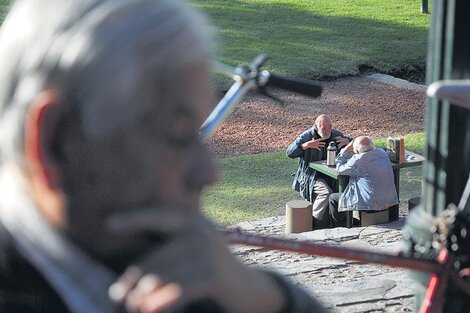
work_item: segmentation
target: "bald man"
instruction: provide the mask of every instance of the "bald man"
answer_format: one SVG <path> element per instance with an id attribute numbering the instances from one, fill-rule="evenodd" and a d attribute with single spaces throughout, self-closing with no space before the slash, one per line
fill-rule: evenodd
<path id="1" fill-rule="evenodd" d="M 336 193 L 331 194 L 329 198 L 329 211 L 332 227 L 344 226 L 345 220 L 345 212 L 352 210 L 377 211 L 384 210 L 391 206 L 398 204 L 398 198 L 394 182 L 394 178 L 390 160 L 388 154 L 382 149 L 375 147 L 370 137 L 366 136 L 359 136 L 349 143 L 346 147 L 342 149 L 337 157 L 337 162 L 336 169 L 338 174 L 349 176 L 349 181 L 348 185 L 342 194 Z"/>
<path id="2" fill-rule="evenodd" d="M 322 160 L 326 160 L 327 153 L 326 149 L 331 141 L 336 144 L 337 150 L 347 145 L 352 139 L 346 136 L 341 132 L 332 128 L 332 122 L 330 116 L 323 114 L 316 118 L 314 125 L 309 129 L 300 134 L 288 147 L 286 153 L 289 158 L 299 158 L 299 166 L 294 178 L 292 188 L 300 193 L 301 197 L 306 200 L 313 203 L 313 223 L 314 229 L 329 227 L 328 202 L 329 195 L 332 193 L 336 183 L 333 179 L 308 167 L 309 162 L 313 162 Z"/>

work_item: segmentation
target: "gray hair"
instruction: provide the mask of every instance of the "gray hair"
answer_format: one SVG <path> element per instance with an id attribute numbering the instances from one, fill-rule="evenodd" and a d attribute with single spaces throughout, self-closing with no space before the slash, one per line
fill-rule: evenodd
<path id="1" fill-rule="evenodd" d="M 353 146 L 357 153 L 362 153 L 370 150 L 374 148 L 374 145 L 370 137 L 366 136 L 358 136 L 354 141 Z"/>
<path id="2" fill-rule="evenodd" d="M 155 99 L 165 101 L 167 95 L 158 95 L 158 90 L 142 92 L 144 87 L 150 88 L 148 81 L 156 77 L 169 78 L 174 71 L 188 64 L 208 62 L 211 38 L 203 17 L 193 9 L 177 0 L 16 0 L 0 31 L 0 128 L 0 147 L 5 158 L 23 159 L 23 144 L 24 118 L 30 104 L 41 91 L 49 89 L 60 90 L 63 105 L 74 105 L 73 113 L 84 136 L 90 139 L 106 137 L 115 130 L 124 128 L 145 115 L 150 105 L 155 105 Z M 144 99 L 151 94 L 153 99 Z"/>

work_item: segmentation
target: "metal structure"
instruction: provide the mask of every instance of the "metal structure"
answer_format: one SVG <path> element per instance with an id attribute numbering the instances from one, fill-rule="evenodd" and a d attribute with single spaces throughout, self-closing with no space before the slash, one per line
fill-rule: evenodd
<path id="1" fill-rule="evenodd" d="M 445 209 L 449 203 L 458 203 L 470 171 L 470 110 L 464 108 L 436 98 L 429 98 L 426 111 L 426 154 L 427 161 L 424 167 L 424 209 L 433 215 L 437 215 Z M 470 21 L 467 16 L 470 11 L 470 2 L 463 0 L 442 0 L 433 2 L 433 12 L 428 55 L 427 74 L 427 83 L 430 84 L 436 81 L 470 79 Z"/>
<path id="2" fill-rule="evenodd" d="M 214 62 L 213 66 L 214 70 L 222 73 L 232 78 L 235 82 L 210 114 L 201 127 L 200 132 L 202 140 L 207 140 L 216 128 L 243 98 L 249 92 L 255 90 L 260 93 L 279 101 L 278 99 L 272 96 L 266 91 L 266 87 L 271 87 L 278 88 L 294 92 L 315 98 L 321 96 L 322 88 L 319 83 L 309 80 L 299 78 L 285 77 L 260 69 L 264 63 L 268 60 L 268 55 L 262 54 L 257 57 L 249 66 L 242 66 L 235 68 L 231 67 L 219 62 Z"/>
<path id="3" fill-rule="evenodd" d="M 424 165 L 423 198 L 423 207 L 426 212 L 434 217 L 442 215 L 444 211 L 451 203 L 468 202 L 465 198 L 464 189 L 470 173 L 470 112 L 462 103 L 455 105 L 448 101 L 451 97 L 440 97 L 445 99 L 428 98 L 426 109 L 426 144 L 425 155 L 427 160 Z M 433 11 L 428 50 L 427 73 L 427 83 L 431 84 L 437 81 L 458 80 L 470 79 L 470 21 L 467 16 L 470 11 L 470 2 L 463 0 L 438 0 L 433 2 Z M 464 312 L 468 301 L 464 301 L 460 293 L 449 286 L 446 291 L 442 293 L 443 301 L 447 312 Z M 458 271 L 462 267 L 468 266 L 468 241 L 459 244 L 454 252 L 460 260 L 454 266 Z M 422 297 L 423 293 L 418 291 L 418 297 Z M 437 94 L 435 90 L 431 94 Z"/>

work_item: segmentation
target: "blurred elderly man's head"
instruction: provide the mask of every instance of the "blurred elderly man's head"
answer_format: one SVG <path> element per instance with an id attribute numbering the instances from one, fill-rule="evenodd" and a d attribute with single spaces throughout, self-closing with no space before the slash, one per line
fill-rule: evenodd
<path id="1" fill-rule="evenodd" d="M 370 137 L 366 136 L 360 136 L 356 138 L 355 137 L 353 144 L 353 148 L 355 153 L 363 153 L 368 151 L 374 148 L 374 145 Z"/>
<path id="2" fill-rule="evenodd" d="M 198 140 L 198 130 L 206 115 L 212 96 L 209 80 L 209 42 L 204 22 L 198 13 L 176 0 L 37 0 L 33 1 L 17 0 L 2 27 L 0 38 L 1 85 L 0 96 L 1 149 L 4 161 L 18 163 L 29 182 L 34 200 L 47 218 L 93 252 L 106 253 L 102 247 L 118 248 L 133 243 L 127 238 L 112 238 L 98 231 L 104 226 L 102 217 L 114 211 L 147 206 L 175 206 L 193 210 L 198 209 L 201 189 L 216 178 L 214 167 L 204 145 Z"/>

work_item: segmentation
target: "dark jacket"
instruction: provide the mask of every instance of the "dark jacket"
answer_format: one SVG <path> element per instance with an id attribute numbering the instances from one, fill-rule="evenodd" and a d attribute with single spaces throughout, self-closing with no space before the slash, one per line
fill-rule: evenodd
<path id="1" fill-rule="evenodd" d="M 292 188 L 300 193 L 301 197 L 309 202 L 313 202 L 316 196 L 313 191 L 313 186 L 317 176 L 321 176 L 330 184 L 334 183 L 332 179 L 308 167 L 309 162 L 324 160 L 326 160 L 327 151 L 326 150 L 330 142 L 334 142 L 336 146 L 335 138 L 338 136 L 346 138 L 351 141 L 352 139 L 346 136 L 341 132 L 335 129 L 332 129 L 330 137 L 324 140 L 325 144 L 324 148 L 320 150 L 312 149 L 303 150 L 301 146 L 302 144 L 311 140 L 321 138 L 317 131 L 312 128 L 310 128 L 297 137 L 288 147 L 286 151 L 287 156 L 291 158 L 299 158 L 299 165 L 294 177 Z"/>
<path id="2" fill-rule="evenodd" d="M 10 235 L 0 223 L 0 313 L 65 313 L 69 312 L 57 294 L 44 279 L 42 275 L 23 258 L 14 247 Z"/>
<path id="3" fill-rule="evenodd" d="M 0 313 L 70 313 L 70 311 L 65 305 L 58 295 L 38 271 L 26 261 L 16 249 L 14 245 L 11 236 L 0 222 Z M 279 313 L 308 313 L 312 312 L 319 313 L 325 312 L 322 305 L 315 299 L 306 292 L 300 288 L 288 283 L 282 278 L 276 274 L 269 273 L 284 291 L 287 298 L 286 307 Z M 205 301 L 200 301 L 181 310 L 179 313 L 222 313 L 226 311 L 213 301 L 207 300 Z M 123 307 L 116 309 L 121 313 L 127 312 Z"/>

